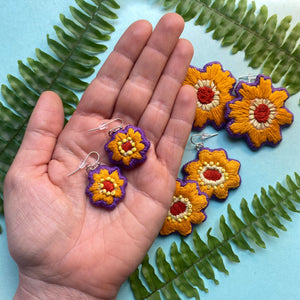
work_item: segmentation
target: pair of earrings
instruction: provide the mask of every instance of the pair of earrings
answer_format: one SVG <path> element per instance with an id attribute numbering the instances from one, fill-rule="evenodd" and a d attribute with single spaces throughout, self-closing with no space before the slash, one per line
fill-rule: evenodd
<path id="1" fill-rule="evenodd" d="M 100 163 L 100 155 L 95 151 L 91 151 L 81 163 L 78 169 L 68 175 L 72 175 L 78 171 L 85 168 L 88 174 L 88 184 L 86 188 L 86 193 L 92 205 L 103 207 L 107 209 L 114 209 L 117 205 L 125 196 L 125 190 L 127 185 L 127 181 L 126 177 L 122 175 L 120 168 L 131 169 L 142 163 L 147 159 L 146 155 L 150 147 L 150 143 L 146 137 L 142 129 L 136 126 L 128 125 L 123 129 L 123 122 L 121 119 L 117 118 L 102 124 L 98 127 L 88 131 L 102 130 L 107 129 L 109 124 L 119 121 L 122 124 L 109 130 L 108 134 L 111 138 L 109 142 L 106 143 L 104 147 L 108 155 L 110 162 L 116 166 L 110 167 Z M 86 163 L 91 155 L 96 155 L 96 161 L 92 164 Z"/>
<path id="2" fill-rule="evenodd" d="M 240 184 L 241 180 L 239 174 L 240 162 L 229 158 L 225 149 L 217 149 L 211 150 L 203 146 L 205 140 L 218 134 L 218 133 L 211 134 L 201 133 L 191 136 L 190 142 L 195 145 L 197 152 L 197 158 L 185 164 L 182 169 L 184 176 L 183 180 L 179 179 L 176 180 L 176 186 L 171 205 L 168 214 L 160 231 L 160 235 L 168 235 L 175 232 L 185 236 L 192 232 L 192 225 L 202 223 L 207 217 L 204 210 L 208 205 L 209 200 L 214 198 L 220 201 L 227 200 L 229 190 L 237 188 Z"/>
<path id="3" fill-rule="evenodd" d="M 285 101 L 289 98 L 289 94 L 285 88 L 274 88 L 270 77 L 262 75 L 247 77 L 248 81 L 241 80 L 238 84 L 230 71 L 223 69 L 222 65 L 218 62 L 212 62 L 205 65 L 203 69 L 190 66 L 183 84 L 194 86 L 198 99 L 196 112 L 193 127 L 194 130 L 200 131 L 208 125 L 212 125 L 217 131 L 225 127 L 230 136 L 236 138 L 244 138 L 251 149 L 256 150 L 265 145 L 275 146 L 280 143 L 282 139 L 281 128 L 290 125 L 293 121 L 293 115 L 285 106 Z"/>

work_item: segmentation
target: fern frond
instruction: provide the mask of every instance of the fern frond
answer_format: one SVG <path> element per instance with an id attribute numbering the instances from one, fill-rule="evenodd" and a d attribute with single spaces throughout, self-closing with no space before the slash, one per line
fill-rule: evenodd
<path id="1" fill-rule="evenodd" d="M 227 208 L 228 214 L 228 222 L 222 214 L 219 221 L 219 228 L 222 234 L 222 238 L 217 238 L 211 234 L 212 230 L 211 227 L 207 233 L 205 242 L 194 229 L 193 234 L 193 248 L 181 238 L 179 250 L 175 242 L 171 243 L 170 254 L 171 262 L 168 261 L 162 248 L 158 248 L 156 252 L 156 265 L 152 266 L 147 255 L 142 264 L 140 270 L 138 269 L 131 275 L 130 282 L 134 295 L 136 299 L 161 299 L 162 294 L 167 299 L 180 299 L 177 289 L 188 298 L 200 299 L 199 290 L 209 292 L 205 286 L 205 280 L 213 280 L 217 285 L 218 283 L 215 277 L 215 269 L 229 275 L 224 263 L 224 257 L 233 262 L 240 262 L 239 258 L 232 248 L 233 243 L 240 249 L 255 252 L 252 243 L 261 248 L 267 247 L 261 236 L 262 232 L 274 237 L 279 237 L 275 229 L 287 230 L 282 224 L 280 219 L 291 221 L 290 215 L 289 211 L 296 212 L 300 212 L 296 207 L 296 203 L 300 203 L 300 177 L 296 172 L 294 181 L 290 176 L 286 176 L 286 188 L 278 182 L 276 187 L 269 186 L 268 192 L 262 187 L 260 198 L 255 194 L 252 201 L 253 213 L 250 209 L 246 200 L 242 199 L 240 204 L 241 212 L 241 217 L 235 212 L 229 204 Z M 159 274 L 154 270 L 158 270 Z"/>
<path id="2" fill-rule="evenodd" d="M 59 94 L 63 101 L 66 118 L 72 114 L 78 101 L 76 93 L 85 90 L 87 83 L 81 79 L 91 76 L 95 68 L 100 62 L 96 55 L 105 51 L 108 48 L 102 43 L 110 39 L 110 33 L 114 32 L 114 27 L 108 22 L 118 17 L 113 10 L 120 7 L 114 0 L 93 0 L 94 4 L 90 4 L 83 0 L 75 0 L 78 6 L 77 8 L 72 6 L 69 8 L 74 19 L 70 19 L 61 14 L 60 18 L 62 26 L 54 26 L 58 41 L 47 36 L 47 42 L 54 55 L 48 54 L 40 49 L 36 49 L 36 59 L 28 58 L 28 65 L 20 61 L 18 63 L 21 80 L 11 75 L 8 75 L 8 80 L 10 87 L 2 85 L 1 90 L 2 94 L 10 109 L 0 103 L 0 118 L 1 116 L 0 129 L 1 134 L 0 143 L 0 179 L 2 184 L 0 186 L 0 213 L 3 213 L 2 191 L 4 178 L 7 171 L 16 153 L 23 136 L 29 117 L 38 98 L 41 93 L 46 90 L 51 90 Z"/>
<path id="3" fill-rule="evenodd" d="M 243 50 L 245 54 L 245 59 L 249 61 L 249 67 L 256 68 L 262 67 L 264 75 L 270 75 L 274 83 L 276 83 L 283 79 L 283 86 L 287 88 L 290 94 L 295 94 L 300 91 L 300 86 L 297 81 L 300 75 L 300 47 L 299 43 L 300 33 L 300 23 L 297 24 L 288 35 L 287 32 L 290 27 L 292 17 L 288 16 L 282 19 L 280 23 L 277 22 L 277 15 L 268 16 L 268 10 L 265 5 L 261 7 L 257 14 L 254 0 L 248 9 L 247 0 L 240 0 L 236 5 L 235 0 L 163 0 L 163 6 L 167 9 L 174 9 L 187 21 L 196 18 L 195 25 L 206 26 L 206 32 L 212 32 L 212 38 L 221 41 L 221 47 L 230 46 L 233 54 Z"/>

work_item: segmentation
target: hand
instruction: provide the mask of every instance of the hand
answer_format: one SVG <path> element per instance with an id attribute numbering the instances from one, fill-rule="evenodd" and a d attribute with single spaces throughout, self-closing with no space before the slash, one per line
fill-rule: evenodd
<path id="1" fill-rule="evenodd" d="M 192 88 L 181 85 L 193 54 L 191 43 L 179 38 L 184 26 L 182 18 L 175 14 L 166 14 L 160 21 L 153 32 L 150 24 L 146 21 L 137 21 L 128 28 L 101 69 L 84 94 L 76 110 L 64 129 L 64 120 L 62 103 L 58 96 L 51 91 L 42 94 L 33 112 L 20 149 L 7 175 L 4 186 L 5 210 L 9 248 L 12 256 L 18 265 L 20 282 L 15 298 L 62 299 L 112 299 L 116 296 L 121 285 L 140 263 L 159 232 L 170 205 L 182 156 L 191 128 L 195 110 L 196 96 Z M 69 177 L 69 173 L 75 170 L 90 151 L 101 152 L 101 161 L 108 163 L 103 145 L 109 140 L 107 131 L 88 132 L 89 129 L 97 127 L 102 121 L 121 117 L 127 124 L 136 125 L 143 129 L 151 143 L 146 162 L 133 170 L 122 172 L 127 178 L 126 196 L 112 212 L 92 206 L 86 198 L 87 173 L 83 170 Z"/>

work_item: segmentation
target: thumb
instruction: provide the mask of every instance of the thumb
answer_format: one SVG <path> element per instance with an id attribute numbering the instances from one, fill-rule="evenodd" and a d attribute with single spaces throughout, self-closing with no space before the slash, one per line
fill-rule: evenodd
<path id="1" fill-rule="evenodd" d="M 47 165 L 51 158 L 59 135 L 63 128 L 64 122 L 64 113 L 62 103 L 59 97 L 56 93 L 49 91 L 42 93 L 35 107 L 31 116 L 20 148 L 13 164 L 15 164 L 24 168 L 33 168 Z"/>

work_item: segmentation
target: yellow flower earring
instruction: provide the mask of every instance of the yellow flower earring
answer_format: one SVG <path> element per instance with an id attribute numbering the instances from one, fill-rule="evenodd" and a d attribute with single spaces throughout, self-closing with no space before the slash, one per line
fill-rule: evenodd
<path id="1" fill-rule="evenodd" d="M 226 105 L 226 117 L 228 120 L 228 124 L 226 125 L 226 129 L 230 136 L 237 138 L 245 138 L 248 145 L 252 150 L 256 150 L 260 148 L 264 145 L 276 146 L 282 139 L 281 128 L 288 126 L 293 122 L 293 115 L 285 106 L 285 101 L 288 99 L 289 95 L 286 89 L 282 88 L 274 88 L 271 80 L 269 77 L 262 75 L 258 75 L 253 83 L 242 81 L 236 86 L 236 98 L 230 101 Z"/>
<path id="2" fill-rule="evenodd" d="M 208 148 L 204 148 L 203 141 L 208 138 L 216 134 L 211 135 L 202 133 L 191 136 L 191 141 L 196 147 L 198 151 L 196 159 L 185 164 L 182 169 L 184 176 L 184 180 L 193 180 L 198 182 L 200 190 L 205 193 L 211 198 L 214 198 L 218 200 L 223 201 L 227 199 L 229 190 L 237 188 L 240 184 L 241 180 L 239 174 L 240 162 L 236 160 L 228 158 L 227 152 L 223 149 L 216 149 L 212 150 Z M 200 142 L 195 142 L 195 138 L 200 138 Z"/>
<path id="3" fill-rule="evenodd" d="M 121 173 L 120 169 L 117 167 L 111 167 L 104 165 L 100 165 L 100 155 L 96 152 L 92 150 L 80 164 L 78 169 L 68 175 L 69 176 L 73 175 L 82 169 L 86 169 L 88 176 L 88 184 L 86 188 L 86 193 L 92 205 L 105 208 L 110 210 L 114 209 L 117 205 L 125 196 L 125 189 L 127 185 L 127 179 Z M 90 156 L 94 155 L 97 157 L 96 161 L 92 164 L 88 164 L 87 162 Z"/>
<path id="4" fill-rule="evenodd" d="M 108 133 L 111 138 L 109 142 L 105 144 L 104 148 L 108 154 L 110 162 L 119 166 L 127 169 L 131 169 L 140 164 L 144 162 L 147 158 L 147 153 L 150 147 L 150 143 L 142 129 L 136 126 L 128 125 L 123 129 L 123 121 L 118 118 L 105 123 L 94 129 L 88 131 L 98 130 L 102 130 L 106 128 L 108 124 L 117 121 L 121 122 L 121 125 L 115 128 L 110 129 Z"/>
<path id="5" fill-rule="evenodd" d="M 182 235 L 185 236 L 192 232 L 192 226 L 195 224 L 199 224 L 206 220 L 206 215 L 204 211 L 208 204 L 208 197 L 205 193 L 201 192 L 198 185 L 196 181 L 189 180 L 183 181 L 180 179 L 176 179 L 176 186 L 175 190 L 168 214 L 160 231 L 160 235 L 168 235 L 174 232 L 177 232 Z"/>
<path id="6" fill-rule="evenodd" d="M 234 98 L 231 93 L 233 90 L 236 81 L 230 71 L 223 69 L 222 65 L 218 62 L 212 62 L 205 65 L 203 69 L 192 66 L 189 67 L 186 77 L 182 85 L 189 85 L 193 86 L 197 95 L 197 105 L 193 127 L 193 130 L 200 131 L 208 125 L 212 125 L 217 130 L 223 129 L 227 121 L 225 117 L 225 109 L 226 103 Z"/>

